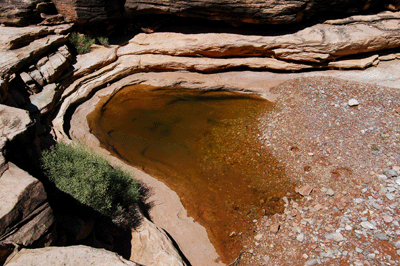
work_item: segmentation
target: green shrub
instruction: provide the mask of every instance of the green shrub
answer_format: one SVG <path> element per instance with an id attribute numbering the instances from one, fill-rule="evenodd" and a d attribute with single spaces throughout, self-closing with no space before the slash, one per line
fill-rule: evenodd
<path id="1" fill-rule="evenodd" d="M 69 42 L 75 47 L 76 51 L 80 54 L 83 54 L 89 52 L 90 50 L 91 45 L 95 43 L 95 39 L 92 38 L 84 34 L 76 33 L 78 32 L 74 32 L 70 34 Z"/>
<path id="2" fill-rule="evenodd" d="M 107 37 L 104 37 L 100 36 L 102 37 L 97 37 L 97 41 L 102 45 L 106 47 L 109 47 L 109 41 Z"/>
<path id="3" fill-rule="evenodd" d="M 132 212 L 134 204 L 139 200 L 140 194 L 140 190 L 137 181 L 133 179 L 131 175 L 123 171 L 119 168 L 114 168 L 103 158 L 86 149 L 83 145 L 78 145 L 70 146 L 62 142 L 60 142 L 48 150 L 43 152 L 42 161 L 42 165 L 46 175 L 55 185 L 58 189 L 70 195 L 82 204 L 90 207 L 99 212 L 112 218 L 117 225 L 121 225 L 132 224 L 127 220 L 135 215 L 128 212 Z"/>

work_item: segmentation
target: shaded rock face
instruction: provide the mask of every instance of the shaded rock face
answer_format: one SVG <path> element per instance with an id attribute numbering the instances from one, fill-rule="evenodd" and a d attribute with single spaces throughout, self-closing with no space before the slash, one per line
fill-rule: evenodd
<path id="1" fill-rule="evenodd" d="M 84 23 L 88 22 L 91 23 L 105 20 L 110 19 L 122 18 L 124 10 L 124 0 L 89 0 L 85 1 L 67 0 L 52 0 L 57 9 L 59 13 L 63 15 L 66 20 L 77 23 Z"/>
<path id="2" fill-rule="evenodd" d="M 274 0 L 242 0 L 238 1 L 222 0 L 173 1 L 171 0 L 166 1 L 154 0 L 127 0 L 125 6 L 127 14 L 154 13 L 152 12 L 178 14 L 176 15 L 191 17 L 198 17 L 215 20 L 236 21 L 247 23 L 278 24 L 282 24 L 298 22 L 307 19 L 320 12 L 324 12 L 328 11 L 333 13 L 344 14 L 359 12 L 367 9 L 379 3 L 379 1 L 362 0 L 360 1 L 347 0 L 343 1 L 325 0 L 299 0 L 295 1 L 287 0 L 280 1 Z"/>
<path id="3" fill-rule="evenodd" d="M 51 9 L 48 4 L 46 0 L 23 0 L 25 1 L 17 0 L 0 0 L 0 23 L 4 23 L 5 25 L 20 26 L 25 26 L 42 20 L 40 14 L 44 12 L 48 13 Z"/>
<path id="4" fill-rule="evenodd" d="M 90 22 L 115 18 L 131 18 L 137 15 L 150 14 L 169 14 L 187 17 L 196 17 L 214 20 L 222 20 L 232 22 L 257 23 L 268 24 L 282 24 L 293 23 L 305 20 L 317 14 L 329 12 L 329 15 L 335 14 L 339 15 L 356 13 L 382 5 L 382 1 L 376 0 L 345 0 L 341 1 L 329 0 L 284 0 L 280 1 L 276 0 L 239 0 L 235 1 L 227 0 L 211 0 L 177 1 L 169 0 L 165 1 L 157 0 L 124 0 L 112 1 L 108 0 L 96 1 L 52 0 L 56 7 L 59 13 L 63 15 L 67 21 L 75 22 L 79 23 Z"/>

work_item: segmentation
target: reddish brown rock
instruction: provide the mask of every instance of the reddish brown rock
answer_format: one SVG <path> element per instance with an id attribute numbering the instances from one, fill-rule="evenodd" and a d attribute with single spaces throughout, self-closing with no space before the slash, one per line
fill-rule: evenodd
<path id="1" fill-rule="evenodd" d="M 280 228 L 280 224 L 278 223 L 274 223 L 276 224 L 272 224 L 270 227 L 270 232 L 275 234 L 278 233 L 278 232 Z"/>
<path id="2" fill-rule="evenodd" d="M 297 189 L 296 192 L 303 196 L 304 197 L 309 196 L 313 189 L 311 186 L 307 185 L 303 186 L 302 187 Z"/>

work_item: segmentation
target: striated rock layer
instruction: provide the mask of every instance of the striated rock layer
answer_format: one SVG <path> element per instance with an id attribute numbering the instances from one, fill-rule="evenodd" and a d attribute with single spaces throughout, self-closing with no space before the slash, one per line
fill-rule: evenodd
<path id="1" fill-rule="evenodd" d="M 345 0 L 341 1 L 329 0 L 284 0 L 280 1 L 274 0 L 197 0 L 193 1 L 151 0 L 143 0 L 109 1 L 105 0 L 99 1 L 88 0 L 84 1 L 62 0 L 52 0 L 58 11 L 68 21 L 79 23 L 93 22 L 110 19 L 121 18 L 132 18 L 138 15 L 149 14 L 169 14 L 187 17 L 196 17 L 214 20 L 222 20 L 230 22 L 269 24 L 283 24 L 294 23 L 306 20 L 313 16 L 327 13 L 330 15 L 342 16 L 348 14 L 358 13 L 366 10 L 385 6 L 392 10 L 396 10 L 398 4 L 388 0 L 384 1 L 374 0 Z"/>

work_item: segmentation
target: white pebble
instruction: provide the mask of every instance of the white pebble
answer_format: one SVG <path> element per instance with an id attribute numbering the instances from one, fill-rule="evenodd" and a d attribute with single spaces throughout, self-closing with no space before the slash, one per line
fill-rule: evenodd
<path id="1" fill-rule="evenodd" d="M 359 105 L 359 104 L 358 100 L 354 99 L 350 99 L 348 102 L 348 105 L 351 106 L 355 106 Z"/>

